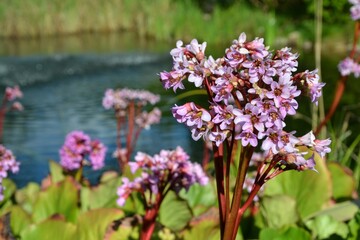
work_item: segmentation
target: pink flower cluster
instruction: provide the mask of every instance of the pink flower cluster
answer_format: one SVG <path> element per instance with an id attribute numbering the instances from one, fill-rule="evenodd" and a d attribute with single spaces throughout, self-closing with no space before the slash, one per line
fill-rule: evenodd
<path id="1" fill-rule="evenodd" d="M 160 101 L 160 96 L 145 90 L 134 90 L 125 88 L 116 90 L 110 89 L 106 90 L 105 95 L 103 99 L 103 105 L 105 109 L 114 108 L 117 116 L 122 117 L 126 116 L 128 108 L 132 105 L 136 108 L 140 109 L 148 104 L 153 105 Z M 151 112 L 143 111 L 136 111 L 135 123 L 141 128 L 149 129 L 152 124 L 159 123 L 161 118 L 161 112 L 158 108 L 154 108 Z"/>
<path id="2" fill-rule="evenodd" d="M 59 151 L 60 157 L 60 163 L 65 169 L 70 170 L 75 170 L 83 166 L 85 162 L 85 157 L 88 156 L 91 165 L 94 170 L 100 169 L 104 166 L 104 162 L 107 148 L 98 140 L 91 140 L 89 136 L 80 131 L 74 131 L 69 133 L 66 137 L 64 144 Z"/>
<path id="3" fill-rule="evenodd" d="M 0 145 L 0 200 L 1 202 L 4 198 L 4 194 L 3 196 L 4 187 L 1 184 L 3 179 L 7 177 L 9 171 L 13 172 L 11 173 L 16 173 L 19 171 L 19 167 L 20 163 L 16 161 L 15 157 L 12 152 L 11 150 L 7 149 L 2 145 Z"/>
<path id="4" fill-rule="evenodd" d="M 208 178 L 199 164 L 190 162 L 189 157 L 180 146 L 171 151 L 167 150 L 161 150 L 159 154 L 152 156 L 139 152 L 135 158 L 135 162 L 131 162 L 129 163 L 132 173 L 134 173 L 140 169 L 142 174 L 131 182 L 128 178 L 123 178 L 123 184 L 118 188 L 117 193 L 119 197 L 117 202 L 122 207 L 131 193 L 136 191 L 143 193 L 143 196 L 152 196 L 154 197 L 160 193 L 163 198 L 167 192 L 171 190 L 177 193 L 182 189 L 188 190 L 191 185 L 198 183 L 205 186 L 208 182 Z M 146 203 L 150 205 L 154 203 L 155 199 L 146 199 Z M 149 195 L 144 193 L 152 193 Z"/>
<path id="5" fill-rule="evenodd" d="M 360 19 L 360 0 L 349 0 L 350 3 L 354 5 L 350 8 L 350 10 L 351 16 L 354 21 L 355 21 Z"/>
<path id="6" fill-rule="evenodd" d="M 302 94 L 309 96 L 312 102 L 316 104 L 318 99 L 321 95 L 321 89 L 325 84 L 320 82 L 317 71 L 307 71 L 295 74 L 298 64 L 297 60 L 298 55 L 292 53 L 290 47 L 275 51 L 273 55 L 264 44 L 260 37 L 252 41 L 246 41 L 246 36 L 243 32 L 225 52 L 225 56 L 216 60 L 211 57 L 207 58 L 205 54 L 206 43 L 200 44 L 194 39 L 189 45 L 183 46 L 182 42 L 177 42 L 177 47 L 170 52 L 173 58 L 173 68 L 171 72 L 160 72 L 160 79 L 166 89 L 184 89 L 183 81 L 187 79 L 198 87 L 205 88 L 208 94 L 210 106 L 206 109 L 192 102 L 171 108 L 173 115 L 178 122 L 186 124 L 190 128 L 194 141 L 202 138 L 212 141 L 218 146 L 225 141 L 233 138 L 241 141 L 242 145 L 256 147 L 261 144 L 261 148 L 271 154 L 277 154 L 283 156 L 290 153 L 297 158 L 296 162 L 302 166 L 305 160 L 303 154 L 299 152 L 298 147 L 305 145 L 300 139 L 294 136 L 294 132 L 288 132 L 284 131 L 286 115 L 295 115 L 298 108 L 298 103 L 296 98 Z M 322 149 L 316 148 L 314 150 L 323 155 Z M 329 139 L 324 141 L 329 144 Z M 314 143 L 310 142 L 312 148 Z"/>
<path id="7" fill-rule="evenodd" d="M 360 65 L 351 58 L 347 57 L 338 64 L 338 69 L 342 77 L 343 76 L 348 76 L 353 73 L 356 78 L 358 78 L 360 75 Z"/>
<path id="8" fill-rule="evenodd" d="M 23 94 L 19 87 L 20 86 L 14 86 L 13 88 L 11 87 L 6 87 L 5 92 L 4 99 L 3 101 L 7 102 L 11 102 L 17 99 L 18 98 L 22 98 L 23 96 Z M 21 111 L 23 110 L 23 107 L 21 103 L 17 101 L 16 101 L 12 103 L 11 109 Z"/>
<path id="9" fill-rule="evenodd" d="M 125 88 L 123 89 L 114 90 L 112 89 L 107 89 L 105 93 L 105 95 L 103 99 L 103 105 L 105 109 L 115 108 L 116 109 L 126 109 L 128 106 L 130 102 L 136 102 L 137 105 L 144 106 L 148 104 L 149 102 L 152 106 L 153 105 L 160 101 L 160 96 L 145 90 L 136 90 Z"/>

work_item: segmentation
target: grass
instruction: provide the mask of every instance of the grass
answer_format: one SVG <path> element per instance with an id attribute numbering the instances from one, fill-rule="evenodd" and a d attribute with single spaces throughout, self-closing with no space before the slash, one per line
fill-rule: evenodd
<path id="1" fill-rule="evenodd" d="M 173 0 L 154 0 L 145 3 L 141 0 L 46 0 L 12 0 L 0 2 L 0 37 L 33 37 L 93 32 L 134 31 L 140 38 L 152 38 L 162 41 L 167 41 L 177 39 L 182 39 L 186 41 L 196 38 L 200 40 L 206 40 L 214 44 L 226 42 L 236 37 L 242 32 L 247 32 L 250 37 L 260 36 L 267 37 L 267 44 L 272 44 L 275 39 L 283 44 L 284 39 L 296 37 L 291 41 L 298 41 L 299 37 L 294 32 L 299 32 L 299 27 L 284 16 L 277 16 L 274 11 L 265 14 L 261 9 L 253 8 L 243 1 L 238 1 L 229 8 L 221 8 L 216 6 L 212 14 L 205 14 L 190 0 L 177 1 Z M 302 23 L 301 34 L 305 39 L 313 39 L 313 19 Z"/>

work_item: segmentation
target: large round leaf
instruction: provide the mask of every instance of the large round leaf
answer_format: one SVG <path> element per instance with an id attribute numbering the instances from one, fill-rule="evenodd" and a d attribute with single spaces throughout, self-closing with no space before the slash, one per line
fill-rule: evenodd
<path id="1" fill-rule="evenodd" d="M 30 213 L 33 211 L 33 207 L 35 202 L 36 202 L 38 195 L 40 191 L 40 187 L 38 184 L 31 182 L 24 187 L 15 192 L 15 196 L 16 202 L 23 207 L 23 209 Z"/>
<path id="2" fill-rule="evenodd" d="M 296 201 L 291 197 L 284 195 L 276 195 L 278 196 L 267 197 L 263 198 L 261 202 L 260 212 L 264 223 L 267 227 L 279 229 L 285 227 L 295 224 L 299 220 L 299 216 L 296 207 Z"/>
<path id="3" fill-rule="evenodd" d="M 34 222 L 39 222 L 55 214 L 59 214 L 64 216 L 68 221 L 75 222 L 79 211 L 78 206 L 78 186 L 76 186 L 76 182 L 71 177 L 66 177 L 63 181 L 56 184 L 52 185 L 44 191 L 40 192 L 33 209 L 33 218 Z"/>
<path id="4" fill-rule="evenodd" d="M 34 224 L 30 226 L 23 231 L 21 235 L 21 239 L 31 240 L 35 240 L 48 239 L 55 240 L 76 239 L 74 235 L 75 231 L 76 231 L 76 227 L 74 224 L 66 222 L 62 220 L 58 219 L 48 219 L 38 224 Z"/>
<path id="5" fill-rule="evenodd" d="M 339 164 L 334 162 L 328 163 L 328 167 L 330 171 L 332 179 L 333 187 L 333 196 L 335 200 L 350 199 L 352 198 L 352 195 L 355 189 L 355 180 L 350 171 L 351 170 L 347 170 Z"/>
<path id="6" fill-rule="evenodd" d="M 30 214 L 27 213 L 24 209 L 19 206 L 15 205 L 16 206 L 12 206 L 11 211 L 10 223 L 12 231 L 12 233 L 16 236 L 17 236 L 21 235 L 22 231 L 28 227 L 32 222 Z"/>
<path id="7" fill-rule="evenodd" d="M 184 190 L 180 192 L 180 196 L 184 199 L 188 201 L 188 203 L 192 210 L 195 216 L 198 216 L 203 213 L 211 207 L 216 205 L 217 201 L 216 191 L 214 187 L 210 182 L 208 185 L 202 186 L 198 184 L 193 184 L 187 192 Z"/>
<path id="8" fill-rule="evenodd" d="M 78 216 L 77 226 L 77 230 L 74 239 L 79 240 L 93 240 L 104 239 L 105 234 L 107 230 L 111 225 L 113 221 L 121 218 L 125 215 L 122 210 L 111 208 L 103 208 L 101 209 L 97 209 L 93 210 L 83 213 Z"/>
<path id="9" fill-rule="evenodd" d="M 159 218 L 161 224 L 174 231 L 177 231 L 183 229 L 188 223 L 191 219 L 192 218 L 192 214 L 190 209 L 186 201 L 178 197 L 174 192 L 170 191 L 166 196 L 160 207 Z"/>
<path id="10" fill-rule="evenodd" d="M 315 157 L 316 163 L 316 168 L 318 172 L 308 170 L 303 172 L 289 171 L 283 173 L 271 180 L 265 184 L 264 194 L 265 196 L 286 195 L 292 197 L 296 202 L 297 209 L 302 219 L 303 219 L 315 212 L 320 210 L 328 204 L 332 195 L 332 186 L 330 174 L 323 160 L 318 156 Z M 281 207 L 286 209 L 286 204 L 280 203 Z"/>
<path id="11" fill-rule="evenodd" d="M 297 227 L 289 227 L 284 230 L 280 230 L 271 228 L 267 228 L 263 229 L 260 233 L 259 240 L 310 240 L 312 239 L 310 234 L 305 230 Z"/>

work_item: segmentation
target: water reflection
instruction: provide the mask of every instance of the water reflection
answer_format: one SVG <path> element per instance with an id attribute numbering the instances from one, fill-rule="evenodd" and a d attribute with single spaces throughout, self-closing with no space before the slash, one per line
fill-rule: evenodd
<path id="1" fill-rule="evenodd" d="M 21 100 L 26 110 L 22 112 L 12 112 L 7 115 L 4 127 L 4 144 L 14 152 L 21 164 L 21 172 L 11 177 L 21 186 L 30 181 L 40 182 L 48 173 L 48 159 L 59 160 L 58 150 L 63 143 L 66 134 L 75 129 L 84 131 L 93 138 L 97 138 L 105 143 L 109 149 L 106 161 L 106 169 L 117 169 L 117 162 L 110 156 L 115 149 L 116 125 L 112 111 L 106 111 L 101 104 L 104 91 L 108 88 L 126 87 L 133 88 L 142 88 L 162 93 L 162 109 L 164 113 L 161 124 L 153 126 L 150 131 L 144 131 L 141 135 L 135 152 L 140 150 L 152 154 L 156 153 L 163 148 L 169 149 L 181 145 L 196 159 L 200 159 L 201 153 L 197 148 L 201 149 L 201 145 L 193 144 L 185 127 L 178 124 L 170 115 L 167 103 L 172 96 L 171 92 L 165 92 L 162 88 L 156 75 L 160 71 L 170 68 L 171 61 L 167 53 L 140 52 L 134 53 L 71 54 L 35 55 L 18 57 L 14 56 L 0 58 L 0 82 L 2 89 L 7 85 L 20 84 L 25 97 Z M 89 170 L 84 174 L 94 181 L 99 174 Z"/>

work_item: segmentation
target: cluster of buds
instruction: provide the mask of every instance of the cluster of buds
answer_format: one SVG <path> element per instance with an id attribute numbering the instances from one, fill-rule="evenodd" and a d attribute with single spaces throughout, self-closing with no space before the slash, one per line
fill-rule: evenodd
<path id="1" fill-rule="evenodd" d="M 360 19 L 360 0 L 349 0 L 349 1 L 352 5 L 351 9 L 350 7 L 351 18 L 355 21 Z"/>
<path id="2" fill-rule="evenodd" d="M 85 160 L 87 155 L 93 170 L 97 170 L 100 169 L 104 166 L 104 162 L 107 148 L 98 140 L 91 140 L 89 136 L 80 131 L 71 131 L 66 137 L 64 144 L 59 151 L 60 157 L 60 163 L 64 169 L 69 170 L 76 170 L 82 167 L 89 163 Z"/>
<path id="3" fill-rule="evenodd" d="M 153 206 L 159 199 L 163 199 L 168 191 L 174 191 L 177 193 L 182 189 L 188 190 L 191 185 L 198 183 L 205 186 L 208 182 L 208 178 L 199 164 L 190 162 L 189 157 L 180 146 L 173 150 L 161 150 L 159 154 L 152 156 L 139 152 L 135 158 L 135 162 L 130 162 L 129 164 L 132 174 L 139 170 L 141 171 L 141 175 L 132 181 L 127 178 L 122 178 L 123 184 L 118 188 L 117 193 L 119 197 L 117 202 L 119 206 L 123 206 L 126 200 L 132 192 L 140 192 L 144 198 L 148 197 L 145 201 L 148 206 Z"/>
<path id="4" fill-rule="evenodd" d="M 4 194 L 3 196 L 4 187 L 1 184 L 3 179 L 7 177 L 9 171 L 13 173 L 17 173 L 19 171 L 19 167 L 20 163 L 16 161 L 16 159 L 11 150 L 7 149 L 2 145 L 0 145 L 0 200 L 1 202 L 4 198 Z"/>
<path id="5" fill-rule="evenodd" d="M 23 94 L 18 85 L 13 87 L 6 87 L 5 92 L 5 94 L 3 98 L 3 106 L 2 106 L 7 112 L 6 106 L 5 104 L 9 102 L 13 102 L 10 108 L 10 110 L 14 110 L 21 111 L 23 110 L 23 107 L 21 103 L 17 101 L 15 101 L 16 99 L 24 97 L 23 96 Z"/>
<path id="6" fill-rule="evenodd" d="M 102 103 L 105 109 L 114 109 L 117 122 L 117 148 L 113 155 L 119 160 L 120 167 L 123 167 L 123 164 L 128 162 L 133 149 L 134 149 L 136 142 L 142 129 L 149 129 L 151 125 L 159 123 L 161 118 L 161 111 L 156 107 L 149 111 L 143 109 L 148 105 L 154 105 L 160 101 L 160 96 L 145 90 L 136 90 L 124 88 L 116 90 L 110 89 L 106 90 Z M 121 131 L 124 131 L 126 138 L 126 146 L 122 147 Z"/>
<path id="7" fill-rule="evenodd" d="M 177 41 L 177 47 L 170 52 L 173 59 L 173 71 L 160 73 L 160 80 L 165 88 L 184 89 L 183 81 L 187 79 L 197 87 L 202 87 L 207 91 L 209 98 L 209 108 L 204 108 L 192 102 L 171 108 L 173 115 L 178 122 L 186 124 L 190 128 L 194 141 L 203 138 L 210 141 L 219 146 L 225 141 L 240 140 L 243 147 L 250 146 L 254 148 L 258 146 L 279 163 L 294 166 L 299 170 L 312 169 L 314 165 L 304 158 L 305 154 L 298 149 L 303 145 L 311 148 L 322 156 L 330 150 L 327 146 L 331 140 L 318 140 L 304 141 L 305 137 L 299 138 L 294 136 L 294 132 L 288 132 L 284 130 L 285 125 L 285 118 L 289 115 L 295 115 L 298 108 L 297 97 L 301 95 L 309 96 L 312 102 L 316 104 L 321 94 L 321 89 L 326 84 L 319 82 L 319 77 L 316 70 L 296 73 L 298 64 L 297 60 L 298 54 L 292 53 L 290 48 L 284 48 L 271 53 L 265 45 L 262 38 L 257 38 L 252 41 L 246 41 L 246 36 L 243 32 L 225 52 L 225 57 L 214 60 L 211 56 L 207 58 L 205 54 L 206 43 L 199 44 L 197 40 L 193 40 L 185 47 L 181 41 Z"/>

